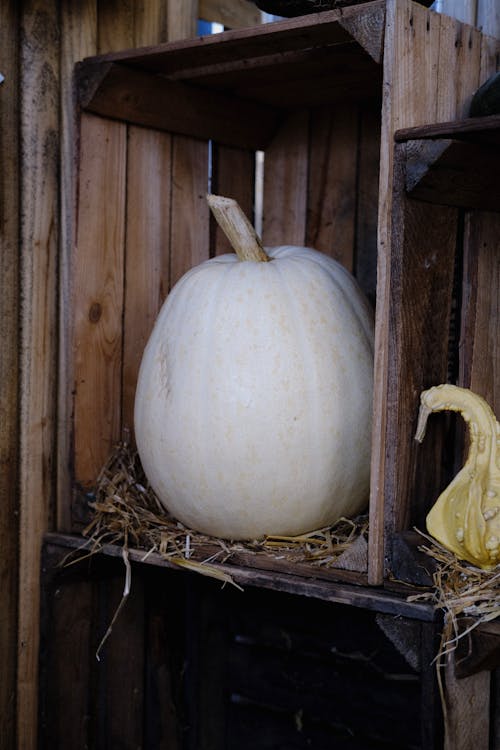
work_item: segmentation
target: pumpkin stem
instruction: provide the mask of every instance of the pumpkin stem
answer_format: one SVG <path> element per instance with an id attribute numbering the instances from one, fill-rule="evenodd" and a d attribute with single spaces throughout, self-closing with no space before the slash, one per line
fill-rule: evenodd
<path id="1" fill-rule="evenodd" d="M 210 208 L 217 222 L 227 237 L 240 261 L 266 262 L 271 260 L 263 248 L 261 241 L 256 232 L 239 205 L 234 199 L 216 195 L 208 194 L 207 199 Z"/>

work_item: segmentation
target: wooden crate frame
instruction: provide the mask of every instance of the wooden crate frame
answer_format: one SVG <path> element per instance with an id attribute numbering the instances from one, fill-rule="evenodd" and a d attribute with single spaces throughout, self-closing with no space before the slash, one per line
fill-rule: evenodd
<path id="1" fill-rule="evenodd" d="M 210 179 L 216 191 L 236 197 L 247 212 L 252 214 L 255 150 L 265 150 L 263 242 L 309 244 L 336 255 L 357 274 L 368 293 L 373 292 L 374 262 L 377 266 L 375 377 L 368 572 L 353 577 L 360 583 L 380 584 L 393 568 L 392 541 L 422 519 L 441 482 L 439 425 L 419 452 L 412 446 L 420 391 L 446 379 L 452 295 L 461 207 L 425 204 L 406 195 L 406 165 L 393 141 L 397 130 L 464 118 L 474 90 L 499 67 L 500 44 L 471 28 L 407 0 L 378 0 L 366 4 L 206 38 L 92 58 L 78 67 L 76 81 L 81 110 L 77 237 L 67 259 L 69 283 L 63 290 L 63 314 L 68 321 L 67 345 L 62 350 L 61 382 L 59 531 L 77 531 L 98 471 L 125 427 L 131 428 L 133 395 L 140 357 L 155 316 L 170 285 L 191 266 L 215 252 L 216 232 L 203 199 Z M 476 250 L 485 232 L 493 236 L 495 219 L 468 213 L 465 286 L 484 262 Z M 462 349 L 472 352 L 491 301 L 479 295 L 466 301 Z M 460 381 L 484 392 L 482 372 L 493 355 L 483 349 L 462 361 Z M 498 377 L 493 368 L 491 388 L 498 391 Z"/>

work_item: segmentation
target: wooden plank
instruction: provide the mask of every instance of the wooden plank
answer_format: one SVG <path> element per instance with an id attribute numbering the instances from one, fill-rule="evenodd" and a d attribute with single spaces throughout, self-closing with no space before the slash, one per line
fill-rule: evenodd
<path id="1" fill-rule="evenodd" d="M 328 107 L 321 110 L 313 110 L 311 119 L 308 182 L 307 221 L 305 243 L 336 259 L 352 272 L 354 267 L 354 252 L 357 202 L 356 197 L 357 178 L 358 124 L 359 119 L 357 107 L 347 105 L 341 109 Z"/>
<path id="2" fill-rule="evenodd" d="M 390 306 L 388 341 L 388 377 L 386 434 L 385 519 L 388 543 L 392 533 L 409 528 L 413 524 L 422 525 L 430 502 L 435 500 L 440 484 L 440 443 L 436 436 L 416 451 L 414 439 L 420 393 L 432 385 L 446 381 L 448 358 L 448 339 L 455 255 L 457 215 L 454 209 L 410 201 L 404 194 L 404 146 L 398 146 L 394 170 L 395 186 L 399 186 L 393 200 Z"/>
<path id="3" fill-rule="evenodd" d="M 167 32 L 169 40 L 185 39 L 194 37 L 196 34 L 196 30 L 198 14 L 198 0 L 185 0 L 181 3 L 177 0 L 166 0 L 167 12 Z"/>
<path id="4" fill-rule="evenodd" d="M 255 153 L 249 150 L 233 148 L 214 143 L 212 147 L 212 192 L 231 198 L 236 200 L 250 221 L 253 221 L 254 213 L 255 173 Z M 233 251 L 229 241 L 216 222 L 212 222 L 213 244 L 213 253 L 217 255 Z"/>
<path id="5" fill-rule="evenodd" d="M 354 271 L 358 282 L 370 301 L 375 305 L 377 276 L 377 232 L 380 158 L 380 113 L 374 109 L 365 109 L 361 111 L 358 156 L 357 195 L 357 211 L 355 235 L 355 266 Z"/>
<path id="6" fill-rule="evenodd" d="M 369 576 L 372 583 L 380 582 L 384 570 L 383 520 L 385 512 L 387 457 L 384 450 L 387 444 L 386 421 L 388 413 L 388 351 L 390 323 L 392 257 L 393 207 L 392 187 L 394 183 L 393 150 L 394 132 L 399 129 L 429 124 L 441 120 L 450 120 L 462 114 L 468 97 L 472 94 L 462 82 L 462 71 L 458 71 L 460 82 L 450 72 L 451 59 L 444 53 L 444 49 L 453 49 L 456 57 L 459 49 L 453 46 L 456 40 L 443 16 L 406 0 L 387 2 L 384 56 L 384 76 L 383 89 L 385 93 L 382 109 L 382 122 L 378 240 L 377 299 L 375 349 L 375 368 L 372 470 L 370 510 L 370 555 Z M 471 34 L 472 45 L 470 51 L 461 53 L 463 58 L 472 61 L 477 59 L 475 36 Z M 469 82 L 476 73 L 475 68 L 463 79 Z"/>
<path id="7" fill-rule="evenodd" d="M 360 608 L 399 615 L 426 622 L 434 622 L 436 615 L 434 607 L 429 604 L 407 601 L 408 590 L 405 586 L 400 593 L 373 587 L 363 587 L 346 582 L 313 580 L 298 576 L 236 565 L 213 563 L 219 570 L 229 574 L 234 581 L 244 587 L 259 588 L 286 592 L 311 598 L 340 603 Z M 179 570 L 175 564 L 154 553 L 144 556 L 144 550 L 130 549 L 129 556 L 131 561 L 145 565 L 174 570 Z M 72 549 L 77 549 L 81 544 L 81 538 L 72 536 L 51 533 L 45 536 L 47 545 Z M 105 545 L 99 554 L 121 558 L 122 552 L 119 546 Z"/>
<path id="8" fill-rule="evenodd" d="M 455 676 L 454 651 L 446 658 L 445 673 L 445 701 L 446 705 L 445 722 L 445 735 L 444 750 L 472 750 L 489 747 L 489 735 L 490 673 L 486 670 L 470 677 L 459 679 Z"/>
<path id="9" fill-rule="evenodd" d="M 410 197 L 416 199 L 438 204 L 467 208 L 479 208 L 491 211 L 500 211 L 500 190 L 496 176 L 500 169 L 500 155 L 491 147 L 478 144 L 447 140 L 437 141 L 409 141 L 407 145 L 406 188 Z"/>
<path id="10" fill-rule="evenodd" d="M 56 306 L 58 237 L 59 67 L 58 3 L 32 0 L 22 6 L 20 65 L 21 232 L 19 251 L 22 267 L 21 327 L 22 351 L 19 364 L 21 373 L 20 452 L 20 506 L 19 529 L 20 541 L 18 651 L 17 736 L 19 747 L 31 750 L 37 746 L 37 716 L 40 552 L 43 532 L 47 529 L 53 510 L 54 486 L 57 350 Z"/>
<path id="11" fill-rule="evenodd" d="M 0 715 L 2 719 L 2 740 L 7 748 L 14 748 L 16 729 L 16 697 L 17 631 L 18 597 L 19 512 L 19 453 L 18 440 L 20 343 L 19 338 L 20 279 L 19 258 L 19 178 L 19 25 L 17 3 L 13 1 L 0 4 L 0 27 L 2 31 L 2 44 L 0 48 L 0 69 L 5 79 L 1 86 L 0 107 L 0 148 L 2 168 L 0 172 L 0 335 L 2 343 L 2 353 L 0 357 L 0 467 L 0 579 L 2 583 L 2 604 L 0 618 L 0 662 L 2 666 L 2 678 L 0 682 Z"/>
<path id="12" fill-rule="evenodd" d="M 122 425 L 133 437 L 133 415 L 136 381 L 143 352 L 157 315 L 169 289 L 170 223 L 172 164 L 171 155 L 172 139 L 169 134 L 131 127 L 128 138 L 127 181 L 126 249 L 123 358 L 122 415 Z"/>
<path id="13" fill-rule="evenodd" d="M 68 748 L 84 748 L 88 745 L 92 730 L 89 720 L 89 690 L 91 665 L 95 660 L 91 642 L 93 586 L 88 580 L 72 581 L 68 584 L 55 587 L 52 570 L 44 578 L 44 610 L 42 637 L 42 674 L 40 700 L 41 704 L 40 747 L 61 750 Z M 50 571 L 52 562 L 47 555 L 45 562 Z"/>
<path id="14" fill-rule="evenodd" d="M 500 412 L 500 347 L 498 339 L 498 329 L 500 317 L 500 266 L 498 254 L 498 238 L 500 230 L 500 215 L 477 211 L 467 215 L 466 220 L 464 244 L 464 284 L 462 294 L 462 316 L 460 358 L 460 384 L 471 389 L 485 398 L 498 416 Z"/>
<path id="15" fill-rule="evenodd" d="M 97 19 L 96 0 L 69 0 L 61 5 L 61 153 L 60 198 L 59 315 L 59 364 L 57 454 L 57 529 L 68 532 L 71 528 L 71 484 L 70 467 L 72 463 L 72 390 L 73 384 L 71 266 L 76 239 L 77 185 L 77 159 L 78 123 L 76 95 L 73 79 L 74 62 L 97 52 Z"/>
<path id="16" fill-rule="evenodd" d="M 202 141 L 176 135 L 173 139 L 172 207 L 171 239 L 170 282 L 172 286 L 188 270 L 209 257 L 209 210 L 206 198 L 208 187 L 208 144 Z"/>
<path id="17" fill-rule="evenodd" d="M 143 720 L 144 635 L 145 629 L 143 584 L 139 577 L 135 575 L 126 605 L 113 625 L 112 632 L 99 654 L 100 661 L 97 667 L 99 684 L 97 693 L 99 705 L 97 709 L 101 714 L 99 741 L 98 746 L 110 748 L 126 747 L 143 748 Z M 100 633 L 101 638 L 109 625 L 121 601 L 124 587 L 125 569 L 122 575 L 114 576 L 100 581 L 100 623 L 103 629 Z"/>
<path id="18" fill-rule="evenodd" d="M 351 35 L 372 58 L 376 63 L 381 63 L 383 54 L 383 44 L 385 24 L 385 7 L 378 5 L 367 6 L 363 14 L 356 16 L 349 17 L 340 21 L 340 25 L 348 31 Z"/>
<path id="19" fill-rule="evenodd" d="M 410 140 L 423 139 L 457 139 L 493 145 L 498 145 L 500 141 L 500 115 L 492 115 L 484 117 L 466 118 L 428 125 L 399 129 L 394 135 L 396 142 L 402 142 Z"/>
<path id="20" fill-rule="evenodd" d="M 114 442 L 121 438 L 121 396 L 123 287 L 125 212 L 126 125 L 88 115 L 82 117 L 77 246 L 74 263 L 74 326 L 75 348 L 74 419 L 75 478 L 82 486 L 91 486 L 107 458 Z"/>
<path id="21" fill-rule="evenodd" d="M 481 36 L 479 31 L 456 20 L 445 16 L 441 16 L 441 28 L 440 39 L 436 121 L 444 121 L 454 118 L 467 116 L 474 91 L 476 90 L 480 83 L 481 47 Z"/>
<path id="22" fill-rule="evenodd" d="M 264 171 L 263 224 L 263 240 L 266 246 L 287 245 L 304 245 L 306 235 L 307 181 L 309 137 L 309 113 L 304 110 L 291 114 L 280 129 L 265 153 Z"/>
<path id="23" fill-rule="evenodd" d="M 262 14 L 254 4 L 248 0 L 234 0 L 229 4 L 225 3 L 220 0 L 199 0 L 199 9 L 198 14 L 201 19 L 221 24 L 225 27 L 230 29 L 241 28 L 257 25 L 262 22 Z"/>
<path id="24" fill-rule="evenodd" d="M 138 50 L 131 50 L 100 56 L 100 62 L 122 62 L 128 65 L 170 75 L 177 70 L 185 68 L 202 68 L 230 61 L 240 60 L 241 67 L 245 67 L 252 61 L 262 56 L 279 52 L 283 54 L 295 50 L 303 50 L 347 44 L 355 48 L 358 55 L 360 46 L 352 44 L 352 36 L 340 23 L 344 25 L 358 18 L 362 19 L 369 10 L 385 7 L 386 0 L 375 0 L 374 2 L 348 7 L 306 17 L 289 19 L 259 26 L 258 33 L 254 27 L 227 31 L 222 34 L 205 36 L 194 39 L 186 39 L 189 35 L 185 31 L 176 35 L 169 33 L 169 39 L 180 39 L 169 44 Z M 182 14 L 178 14 L 176 21 L 182 26 Z M 181 8 L 188 7 L 188 1 Z"/>
<path id="25" fill-rule="evenodd" d="M 81 64 L 78 69 L 80 105 L 87 111 L 139 125 L 202 138 L 212 138 L 226 144 L 256 149 L 264 148 L 275 130 L 278 122 L 278 112 L 273 106 L 240 100 L 235 105 L 235 100 L 224 93 L 200 89 L 114 64 L 96 65 Z"/>

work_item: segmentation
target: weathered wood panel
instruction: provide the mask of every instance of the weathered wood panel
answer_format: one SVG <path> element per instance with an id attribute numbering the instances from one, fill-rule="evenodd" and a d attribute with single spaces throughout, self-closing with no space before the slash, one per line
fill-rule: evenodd
<path id="1" fill-rule="evenodd" d="M 306 244 L 329 255 L 341 263 L 352 273 L 354 266 L 354 254 L 356 219 L 356 204 L 358 137 L 359 117 L 357 107 L 348 105 L 342 108 L 326 108 L 322 110 L 314 110 L 311 114 L 307 227 L 305 240 Z"/>
<path id="2" fill-rule="evenodd" d="M 253 151 L 228 147 L 221 145 L 213 144 L 212 153 L 212 178 L 211 190 L 218 194 L 235 199 L 239 204 L 247 217 L 252 221 L 254 212 L 255 178 L 255 155 Z M 213 239 L 213 252 L 217 255 L 233 251 L 228 239 L 217 223 L 211 220 Z"/>
<path id="3" fill-rule="evenodd" d="M 122 413 L 122 425 L 132 436 L 133 432 L 133 414 L 136 382 L 143 351 L 162 303 L 166 296 L 169 286 L 171 188 L 172 171 L 171 146 L 172 139 L 169 134 L 130 127 L 128 144 L 125 285 L 124 318 Z"/>
<path id="4" fill-rule="evenodd" d="M 122 320 L 123 306 L 125 219 L 126 129 L 125 124 L 86 115 L 82 118 L 78 224 L 74 264 L 74 337 L 75 345 L 74 424 L 75 475 L 77 482 L 84 486 L 91 486 L 108 457 L 113 443 L 120 439 L 121 417 Z"/>
<path id="5" fill-rule="evenodd" d="M 0 682 L 0 715 L 2 719 L 2 741 L 6 750 L 14 747 L 16 728 L 15 711 L 16 703 L 17 625 L 18 603 L 18 567 L 19 533 L 18 524 L 19 502 L 19 455 L 18 444 L 19 372 L 20 346 L 18 334 L 20 296 L 19 253 L 19 138 L 18 134 L 19 116 L 19 51 L 18 4 L 14 1 L 0 4 L 0 69 L 6 78 L 1 87 L 0 106 L 0 149 L 1 159 L 0 180 L 0 276 L 2 287 L 0 298 L 0 335 L 2 343 L 0 362 L 0 506 L 0 578 L 2 593 L 2 606 L 0 610 L 0 662 L 2 666 L 2 678 Z"/>
<path id="6" fill-rule="evenodd" d="M 263 241 L 267 246 L 286 245 L 304 245 L 306 233 L 307 174 L 308 168 L 309 126 L 309 114 L 306 109 L 293 114 L 286 120 L 265 152 L 264 172 L 263 223 Z"/>
<path id="7" fill-rule="evenodd" d="M 56 355 L 57 349 L 56 303 L 59 220 L 58 187 L 59 115 L 59 33 L 56 1 L 30 0 L 22 5 L 20 66 L 21 74 L 21 173 L 21 222 L 20 249 L 22 273 L 21 327 L 22 331 L 20 441 L 20 505 L 19 532 L 21 541 L 19 574 L 18 687 L 18 745 L 27 750 L 36 747 L 39 627 L 39 563 L 43 531 L 47 529 L 54 509 L 51 504 L 55 488 Z"/>
<path id="8" fill-rule="evenodd" d="M 172 286 L 186 271 L 209 257 L 209 210 L 206 198 L 208 187 L 208 144 L 203 141 L 176 135 L 173 139 L 172 205 L 170 282 Z"/>

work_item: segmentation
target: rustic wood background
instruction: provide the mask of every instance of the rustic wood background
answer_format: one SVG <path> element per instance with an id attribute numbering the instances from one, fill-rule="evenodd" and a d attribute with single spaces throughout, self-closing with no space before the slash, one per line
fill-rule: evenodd
<path id="1" fill-rule="evenodd" d="M 0 286 L 0 329 L 2 352 L 0 359 L 0 583 L 3 591 L 0 612 L 0 748 L 30 750 L 36 747 L 39 621 L 39 587 L 41 542 L 44 531 L 53 527 L 59 512 L 54 503 L 58 483 L 67 484 L 68 466 L 57 466 L 57 456 L 70 454 L 66 446 L 57 443 L 58 428 L 58 393 L 65 400 L 65 389 L 59 387 L 59 352 L 64 349 L 65 321 L 58 316 L 60 290 L 66 289 L 67 255 L 74 228 L 72 224 L 74 198 L 74 145 L 68 137 L 74 114 L 71 83 L 74 62 L 87 56 L 195 35 L 198 16 L 233 27 L 258 24 L 261 14 L 248 0 L 124 0 L 4 0 L 0 5 L 0 72 L 5 79 L 0 88 Z M 474 15 L 461 18 L 481 24 L 488 33 L 498 33 L 498 5 L 492 0 L 474 3 Z M 470 226 L 466 231 L 481 232 L 481 227 Z M 492 278 L 481 280 L 485 288 Z"/>
<path id="2" fill-rule="evenodd" d="M 68 138 L 73 109 L 71 81 L 74 62 L 91 55 L 194 36 L 198 17 L 233 27 L 259 24 L 261 12 L 248 0 L 233 0 L 229 3 L 215 0 L 110 0 L 104 3 L 91 0 L 6 0 L 0 4 L 0 72 L 5 79 L 0 88 L 0 275 L 2 291 L 0 298 L 0 325 L 2 352 L 0 359 L 0 579 L 3 601 L 0 610 L 0 748 L 18 748 L 36 748 L 38 657 L 39 565 L 42 534 L 53 525 L 57 512 L 53 502 L 56 495 L 56 446 L 59 341 L 65 338 L 64 320 L 58 320 L 58 290 L 64 287 L 65 253 L 72 230 L 74 144 Z"/>

